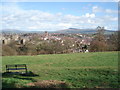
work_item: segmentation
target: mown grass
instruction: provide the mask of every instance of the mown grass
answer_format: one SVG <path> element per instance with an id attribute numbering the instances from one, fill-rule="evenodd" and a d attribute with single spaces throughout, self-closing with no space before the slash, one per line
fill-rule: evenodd
<path id="1" fill-rule="evenodd" d="M 4 56 L 2 59 L 2 63 L 3 67 L 2 68 L 2 72 L 5 72 L 5 65 L 8 64 L 27 64 L 28 70 L 33 72 L 34 73 L 39 75 L 37 76 L 15 76 L 16 75 L 8 76 L 3 76 L 3 88 L 9 87 L 13 88 L 28 87 L 30 86 L 26 86 L 27 83 L 34 82 L 41 80 L 55 80 L 67 82 L 65 83 L 69 85 L 66 87 L 73 88 L 117 88 L 119 87 L 118 78 L 118 52 L 99 52 L 93 53 L 83 53 L 67 54 L 63 54 L 47 55 L 29 56 Z M 11 83 L 12 85 L 9 84 Z"/>

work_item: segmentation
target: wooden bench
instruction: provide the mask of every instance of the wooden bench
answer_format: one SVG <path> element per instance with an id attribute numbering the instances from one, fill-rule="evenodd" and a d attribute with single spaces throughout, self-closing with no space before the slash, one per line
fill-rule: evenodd
<path id="1" fill-rule="evenodd" d="M 26 74 L 27 72 L 27 68 L 26 64 L 18 64 L 14 65 L 6 65 L 6 72 L 10 72 L 10 70 L 25 70 Z"/>

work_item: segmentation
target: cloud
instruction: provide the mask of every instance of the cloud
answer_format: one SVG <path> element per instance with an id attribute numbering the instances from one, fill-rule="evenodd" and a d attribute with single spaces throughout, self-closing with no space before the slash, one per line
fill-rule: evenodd
<path id="1" fill-rule="evenodd" d="M 95 14 L 92 14 L 86 13 L 85 17 L 86 16 L 88 18 L 95 18 Z"/>
<path id="2" fill-rule="evenodd" d="M 105 12 L 107 13 L 111 13 L 109 14 L 114 13 L 118 13 L 118 10 L 116 10 L 106 9 Z"/>
<path id="3" fill-rule="evenodd" d="M 73 25 L 70 23 L 60 23 L 56 26 L 67 28 L 71 27 Z"/>
<path id="4" fill-rule="evenodd" d="M 94 13 L 98 12 L 102 12 L 103 10 L 103 9 L 97 6 L 93 6 L 92 9 L 92 10 Z"/>
<path id="5" fill-rule="evenodd" d="M 106 9 L 96 6 L 93 6 L 92 8 L 92 12 L 95 13 L 99 13 L 97 12 L 101 13 L 102 11 L 102 13 L 113 14 L 117 14 L 118 12 L 118 10 Z"/>
<path id="6" fill-rule="evenodd" d="M 5 8 L 1 11 L 5 12 L 2 15 L 2 20 L 1 25 L 2 23 L 2 29 L 12 29 L 29 30 L 37 30 L 41 31 L 43 30 L 47 31 L 58 30 L 65 29 L 73 27 L 74 28 L 96 28 L 98 26 L 102 26 L 110 27 L 111 22 L 113 23 L 117 23 L 117 17 L 109 16 L 111 15 L 99 17 L 96 14 L 96 12 L 99 12 L 103 10 L 97 6 L 95 6 L 92 8 L 93 12 L 91 13 L 85 13 L 84 15 L 78 16 L 69 14 L 65 15 L 63 13 L 59 12 L 54 14 L 52 13 L 45 12 L 38 10 L 24 10 L 20 8 L 17 4 L 18 3 L 7 3 L 2 7 Z M 114 28 L 116 27 L 117 29 L 117 25 L 113 24 L 115 25 L 111 25 L 111 29 L 112 27 Z M 110 13 L 113 11 L 108 10 L 105 12 Z M 109 26 L 108 25 L 109 23 Z"/>

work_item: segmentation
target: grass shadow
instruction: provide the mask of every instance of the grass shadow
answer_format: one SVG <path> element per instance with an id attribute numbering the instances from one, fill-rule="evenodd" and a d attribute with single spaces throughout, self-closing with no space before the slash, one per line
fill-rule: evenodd
<path id="1" fill-rule="evenodd" d="M 34 73 L 31 71 L 28 72 L 23 74 L 19 74 L 22 76 L 28 76 L 32 77 L 39 76 L 39 75 Z"/>
<path id="2" fill-rule="evenodd" d="M 3 77 L 2 84 L 3 88 L 18 88 L 19 86 L 18 87 L 19 83 L 20 83 L 24 85 L 24 82 L 36 82 L 36 80 L 31 77 L 40 76 L 30 71 L 26 73 L 12 72 L 6 72 L 2 73 L 2 79 Z M 22 83 L 22 81 L 23 81 L 23 82 Z"/>
<path id="3" fill-rule="evenodd" d="M 2 73 L 2 77 L 12 77 L 17 75 L 20 76 L 25 76 L 30 77 L 28 76 L 32 77 L 39 76 L 39 75 L 34 73 L 31 71 L 30 71 L 26 73 L 14 72 L 6 72 Z"/>

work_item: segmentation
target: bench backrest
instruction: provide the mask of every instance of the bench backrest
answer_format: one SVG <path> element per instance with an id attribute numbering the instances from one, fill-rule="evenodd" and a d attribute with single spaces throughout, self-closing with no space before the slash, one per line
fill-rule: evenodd
<path id="1" fill-rule="evenodd" d="M 20 70 L 25 69 L 27 73 L 27 68 L 26 64 L 16 64 L 14 65 L 6 65 L 6 71 L 9 72 L 9 70 Z"/>

